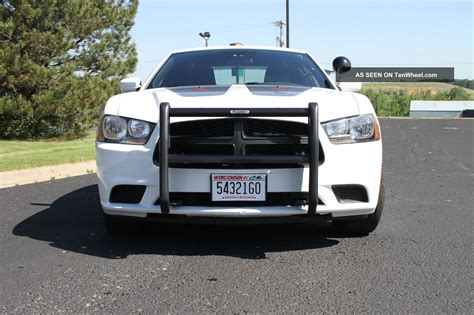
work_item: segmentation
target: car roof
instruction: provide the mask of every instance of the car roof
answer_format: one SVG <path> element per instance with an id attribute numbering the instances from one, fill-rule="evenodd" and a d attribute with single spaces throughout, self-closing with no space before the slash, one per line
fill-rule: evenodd
<path id="1" fill-rule="evenodd" d="M 303 53 L 307 53 L 306 51 L 295 49 L 267 46 L 251 46 L 239 45 L 237 46 L 218 46 L 202 47 L 198 47 L 180 50 L 176 50 L 171 52 L 171 54 L 178 53 L 198 51 L 200 51 L 225 50 L 227 49 L 232 50 L 240 50 L 238 49 L 246 50 L 250 49 L 254 50 L 258 50 L 281 51 L 288 52 Z"/>

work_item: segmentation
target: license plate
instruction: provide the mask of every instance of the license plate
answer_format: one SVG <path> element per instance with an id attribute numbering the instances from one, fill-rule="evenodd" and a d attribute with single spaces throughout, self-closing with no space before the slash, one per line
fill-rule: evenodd
<path id="1" fill-rule="evenodd" d="M 266 201 L 266 174 L 211 174 L 211 181 L 212 201 Z"/>

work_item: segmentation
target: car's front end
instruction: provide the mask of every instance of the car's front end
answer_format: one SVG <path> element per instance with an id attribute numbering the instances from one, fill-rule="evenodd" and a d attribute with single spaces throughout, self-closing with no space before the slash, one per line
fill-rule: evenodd
<path id="1" fill-rule="evenodd" d="M 106 216 L 124 216 L 166 221 L 187 222 L 290 222 L 321 219 L 330 220 L 367 217 L 373 215 L 379 203 L 382 161 L 382 147 L 379 125 L 370 101 L 363 95 L 341 92 L 333 88 L 272 84 L 231 84 L 227 86 L 201 85 L 170 87 L 154 87 L 113 97 L 107 104 L 98 133 L 97 158 L 100 198 Z"/>

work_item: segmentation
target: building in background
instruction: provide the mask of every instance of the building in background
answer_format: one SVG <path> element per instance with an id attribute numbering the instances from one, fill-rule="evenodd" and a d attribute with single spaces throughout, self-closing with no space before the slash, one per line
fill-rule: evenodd
<path id="1" fill-rule="evenodd" d="M 458 118 L 463 110 L 474 109 L 474 101 L 411 101 L 410 106 L 410 117 L 415 118 Z"/>

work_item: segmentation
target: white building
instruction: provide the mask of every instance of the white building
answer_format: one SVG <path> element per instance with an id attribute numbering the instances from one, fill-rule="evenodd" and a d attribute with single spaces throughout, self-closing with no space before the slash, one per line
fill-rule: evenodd
<path id="1" fill-rule="evenodd" d="M 419 118 L 431 117 L 436 118 L 455 118 L 459 117 L 462 111 L 466 109 L 474 109 L 474 101 L 411 101 L 410 106 L 410 117 Z"/>

